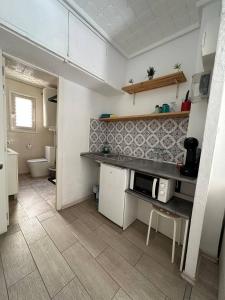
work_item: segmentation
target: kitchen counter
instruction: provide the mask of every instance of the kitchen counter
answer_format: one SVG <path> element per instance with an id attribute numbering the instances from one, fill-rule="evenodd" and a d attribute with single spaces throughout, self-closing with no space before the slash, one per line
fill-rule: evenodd
<path id="1" fill-rule="evenodd" d="M 126 193 L 139 198 L 159 208 L 163 209 L 172 213 L 182 218 L 186 219 L 190 219 L 192 214 L 193 203 L 189 201 L 185 200 L 181 198 L 176 197 L 172 197 L 172 199 L 166 203 L 164 203 L 155 199 L 148 197 L 129 189 L 128 190 L 127 188 Z"/>
<path id="2" fill-rule="evenodd" d="M 144 159 L 138 159 L 138 158 L 121 155 L 111 154 L 105 155 L 101 153 L 89 152 L 79 154 L 82 156 L 96 161 L 101 163 L 105 163 L 127 169 L 134 170 L 148 174 L 156 175 L 161 177 L 174 179 L 183 182 L 188 182 L 186 183 L 196 184 L 196 178 L 188 177 L 181 175 L 175 164 L 160 162 Z"/>

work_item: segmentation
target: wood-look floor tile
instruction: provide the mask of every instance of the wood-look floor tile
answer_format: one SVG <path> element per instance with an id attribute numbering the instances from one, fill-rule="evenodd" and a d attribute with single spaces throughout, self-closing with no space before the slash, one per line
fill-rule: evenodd
<path id="1" fill-rule="evenodd" d="M 28 208 L 44 200 L 32 189 L 31 190 L 27 190 L 23 191 L 18 194 L 18 200 L 21 205 L 25 208 Z"/>
<path id="2" fill-rule="evenodd" d="M 175 300 L 179 300 L 183 297 L 185 290 L 186 283 L 180 276 L 180 274 L 176 274 L 176 275 L 170 271 L 165 267 L 156 262 L 154 259 L 147 255 L 143 255 L 143 256 L 139 261 L 135 267 L 138 270 L 165 294 L 170 298 Z"/>
<path id="3" fill-rule="evenodd" d="M 149 281 L 139 272 L 132 266 L 114 250 L 112 248 L 108 248 L 103 251 L 97 259 L 97 260 L 103 267 L 112 277 L 124 290 L 132 299 L 138 299 L 142 300 L 146 299 L 165 299 L 165 295 L 153 284 Z"/>
<path id="4" fill-rule="evenodd" d="M 35 271 L 25 277 L 9 288 L 9 300 L 20 300 L 24 299 L 35 300 L 50 300 L 50 298 L 39 274 L 38 271 Z"/>
<path id="5" fill-rule="evenodd" d="M 81 214 L 79 218 L 89 229 L 93 231 L 97 229 L 102 223 L 100 220 L 93 215 L 89 213 L 84 213 L 86 214 Z"/>
<path id="6" fill-rule="evenodd" d="M 37 241 L 41 238 L 47 235 L 45 231 L 37 219 L 38 218 L 30 218 L 21 223 L 20 224 L 21 229 L 28 244 L 29 244 L 33 243 Z"/>
<path id="7" fill-rule="evenodd" d="M 34 243 L 30 247 L 32 254 L 45 284 L 51 297 L 55 295 L 70 281 L 74 278 L 74 275 L 66 262 L 58 250 L 49 237 L 45 237 Z"/>
<path id="8" fill-rule="evenodd" d="M 10 208 L 9 213 L 9 221 L 10 225 L 13 224 L 18 224 L 18 223 L 23 221 L 29 218 L 28 217 L 28 216 L 26 212 L 23 208 L 18 202 L 14 207 Z"/>
<path id="9" fill-rule="evenodd" d="M 206 286 L 209 291 L 212 294 L 216 295 L 218 291 L 219 271 L 218 264 L 209 260 L 202 255 L 200 257 L 200 261 L 198 269 L 198 281 L 202 286 Z"/>
<path id="10" fill-rule="evenodd" d="M 76 242 L 78 242 L 76 238 L 72 233 L 69 227 L 65 225 L 65 223 L 58 215 L 55 216 L 44 221 L 42 223 L 43 226 L 53 241 L 59 250 L 61 252 L 68 248 Z"/>
<path id="11" fill-rule="evenodd" d="M 0 259 L 0 299 L 3 300 L 7 300 L 8 298 L 7 292 L 5 279 L 3 271 L 3 265 L 2 267 L 1 256 Z"/>
<path id="12" fill-rule="evenodd" d="M 79 240 L 82 245 L 95 257 L 96 257 L 108 246 L 96 233 L 96 232 L 91 231 L 83 222 L 78 219 L 69 225 L 69 226 L 71 230 Z"/>
<path id="13" fill-rule="evenodd" d="M 30 217 L 34 217 L 44 213 L 50 210 L 52 210 L 52 207 L 48 204 L 47 203 L 47 202 L 43 200 L 43 201 L 38 202 L 32 206 L 29 206 L 29 207 L 25 209 L 28 216 Z"/>
<path id="14" fill-rule="evenodd" d="M 22 229 L 20 229 L 20 226 L 17 222 L 16 224 L 12 224 L 7 227 L 7 232 L 5 232 L 5 233 L 1 235 L 1 238 L 5 236 L 13 234 L 18 232 Z"/>
<path id="15" fill-rule="evenodd" d="M 0 251 L 1 253 L 3 266 L 6 279 L 7 286 L 11 286 L 13 284 L 36 269 L 36 268 L 29 250 L 23 236 L 21 232 L 17 232 L 17 233 L 7 236 L 1 240 L 0 247 Z"/>
<path id="16" fill-rule="evenodd" d="M 218 300 L 218 296 L 217 292 L 211 293 L 213 292 L 209 290 L 207 286 L 198 283 L 193 286 L 190 300 Z"/>
<path id="17" fill-rule="evenodd" d="M 161 235 L 160 233 L 156 233 L 152 230 L 150 238 L 149 244 L 150 245 L 146 246 L 146 241 L 147 231 L 143 232 L 132 226 L 131 226 L 121 234 L 143 251 L 172 272 L 178 272 L 178 269 L 180 261 L 180 255 L 181 249 L 177 247 L 176 246 L 175 258 L 175 262 L 173 265 L 171 262 L 172 240 L 166 237 Z"/>
<path id="18" fill-rule="evenodd" d="M 68 225 L 75 236 L 79 239 L 86 236 L 87 235 L 93 232 L 79 219 L 75 221 Z"/>
<path id="19" fill-rule="evenodd" d="M 69 224 L 76 220 L 78 218 L 72 213 L 72 209 L 70 208 L 66 208 L 68 209 L 64 209 L 58 212 L 59 214 L 66 223 Z"/>
<path id="20" fill-rule="evenodd" d="M 83 201 L 78 204 L 78 206 L 83 207 L 87 210 L 86 211 L 90 212 L 91 213 L 97 211 L 97 204 L 95 199 L 90 199 Z"/>
<path id="21" fill-rule="evenodd" d="M 102 224 L 105 224 L 111 228 L 119 234 L 122 234 L 123 233 L 123 229 L 114 223 L 98 212 L 93 212 L 92 215 L 93 215 L 98 219 L 100 220 Z"/>
<path id="22" fill-rule="evenodd" d="M 81 204 L 76 204 L 78 205 L 75 205 L 71 207 L 70 208 L 70 209 L 72 213 L 76 218 L 80 218 L 83 215 L 89 213 L 91 213 L 91 211 L 87 209 L 87 207 L 79 205 Z"/>
<path id="23" fill-rule="evenodd" d="M 80 282 L 76 276 L 72 281 L 65 286 L 53 299 L 54 300 L 91 300 L 90 296 L 89 295 L 83 286 Z"/>
<path id="24" fill-rule="evenodd" d="M 40 222 L 44 222 L 43 221 L 56 215 L 58 213 L 54 210 L 50 210 L 37 216 L 37 217 Z"/>
<path id="25" fill-rule="evenodd" d="M 111 228 L 108 226 L 104 224 L 97 229 L 97 233 L 100 238 L 102 239 L 115 250 L 129 262 L 130 264 L 135 265 L 141 256 L 143 252 L 137 247 L 128 240 L 116 232 Z"/>
<path id="26" fill-rule="evenodd" d="M 131 300 L 131 298 L 123 291 L 124 290 L 120 288 L 119 290 L 113 299 L 114 300 Z"/>
<path id="27" fill-rule="evenodd" d="M 112 279 L 103 269 L 82 245 L 77 243 L 71 247 L 64 252 L 63 254 L 70 266 L 76 274 L 88 292 L 92 299 L 105 300 L 110 299 L 114 296 L 117 291 L 119 287 Z"/>

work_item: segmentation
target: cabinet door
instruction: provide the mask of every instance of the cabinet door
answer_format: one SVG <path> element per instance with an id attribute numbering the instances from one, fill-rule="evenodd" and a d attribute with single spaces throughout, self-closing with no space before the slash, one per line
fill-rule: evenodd
<path id="1" fill-rule="evenodd" d="M 1 0 L 0 19 L 1 23 L 35 42 L 40 44 L 50 50 L 64 57 L 66 57 L 68 45 L 68 12 L 58 1 L 54 0 Z"/>
<path id="2" fill-rule="evenodd" d="M 69 16 L 69 60 L 87 71 L 104 80 L 104 76 L 106 65 L 106 43 L 90 29 L 84 24 L 76 17 L 70 13 Z"/>
<path id="3" fill-rule="evenodd" d="M 15 154 L 8 154 L 7 168 L 8 174 L 8 178 L 11 180 L 8 180 L 8 195 L 14 195 L 18 194 L 18 156 Z"/>
<path id="4" fill-rule="evenodd" d="M 115 49 L 109 44 L 107 46 L 107 62 L 105 72 L 105 81 L 115 88 L 120 89 L 124 85 L 125 81 L 126 59 Z"/>
<path id="5" fill-rule="evenodd" d="M 202 41 L 202 55 L 205 56 L 213 54 L 216 52 L 217 41 L 219 26 L 220 22 L 220 18 L 215 18 L 213 19 L 208 21 L 206 25 L 205 30 L 203 34 Z"/>
<path id="6" fill-rule="evenodd" d="M 123 225 L 123 219 L 125 203 L 125 191 L 127 187 L 128 177 L 128 171 L 124 169 L 104 164 L 101 164 L 100 177 L 100 181 L 99 204 L 99 212 L 106 216 L 109 219 L 118 225 L 122 227 Z"/>

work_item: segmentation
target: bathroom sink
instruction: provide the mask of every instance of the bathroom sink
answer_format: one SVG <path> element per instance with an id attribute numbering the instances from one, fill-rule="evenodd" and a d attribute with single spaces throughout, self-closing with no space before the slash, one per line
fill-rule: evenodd
<path id="1" fill-rule="evenodd" d="M 7 153 L 10 154 L 17 155 L 19 154 L 15 151 L 9 148 L 7 148 Z"/>

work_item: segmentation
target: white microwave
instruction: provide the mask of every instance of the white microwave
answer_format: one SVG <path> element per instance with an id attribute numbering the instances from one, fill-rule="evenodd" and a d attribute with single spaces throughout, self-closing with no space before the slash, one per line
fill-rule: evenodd
<path id="1" fill-rule="evenodd" d="M 138 193 L 142 194 L 146 196 L 160 201 L 165 203 L 169 201 L 173 196 L 175 191 L 175 180 L 173 179 L 168 179 L 156 177 L 155 176 L 146 174 L 132 170 L 131 169 L 130 182 L 129 188 L 134 191 Z"/>

